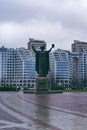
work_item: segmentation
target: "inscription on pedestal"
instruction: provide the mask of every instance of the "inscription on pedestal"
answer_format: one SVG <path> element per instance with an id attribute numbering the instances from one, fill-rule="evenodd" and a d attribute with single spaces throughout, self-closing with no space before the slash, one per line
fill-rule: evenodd
<path id="1" fill-rule="evenodd" d="M 37 78 L 36 79 L 36 90 L 39 91 L 48 91 L 49 85 L 49 81 L 47 77 L 42 77 L 44 78 L 39 77 Z"/>

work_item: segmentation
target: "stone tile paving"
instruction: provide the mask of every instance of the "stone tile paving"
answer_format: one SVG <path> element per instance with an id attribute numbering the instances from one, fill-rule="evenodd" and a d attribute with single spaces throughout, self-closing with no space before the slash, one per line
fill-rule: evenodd
<path id="1" fill-rule="evenodd" d="M 4 105 L 8 108 L 10 108 L 10 109 L 18 114 L 20 114 L 28 119 L 32 121 L 32 129 L 30 130 L 35 130 L 33 129 L 38 130 L 36 129 L 41 130 L 45 130 L 43 129 L 48 130 L 62 130 L 56 127 L 51 125 L 52 124 L 46 123 L 46 120 L 44 123 L 44 120 L 41 120 L 37 117 L 35 112 L 37 108 L 36 109 L 36 105 L 28 104 L 25 102 L 21 100 L 16 96 L 18 95 L 15 95 L 15 102 L 14 100 L 14 96 L 12 95 L 5 95 L 7 96 L 3 96 L 2 101 L 1 101 L 3 104 Z M 42 118 L 44 118 L 43 116 Z"/>
<path id="2" fill-rule="evenodd" d="M 0 118 L 1 120 L 5 120 L 17 123 L 23 123 L 23 122 L 9 114 L 0 108 Z"/>
<path id="3" fill-rule="evenodd" d="M 87 113 L 87 93 L 72 93 L 74 94 L 70 93 L 71 94 L 65 93 L 67 94 L 63 93 L 65 94 L 58 94 L 50 95 L 52 94 L 48 95 L 24 95 L 25 98 L 31 100 L 36 101 L 34 102 L 39 103 L 43 105 L 52 106 L 60 108 L 69 110 L 78 112 Z"/>
<path id="4" fill-rule="evenodd" d="M 27 122 L 28 123 L 27 126 L 22 124 L 23 125 L 18 126 L 18 123 L 16 126 L 14 122 L 12 127 L 8 126 L 10 128 L 2 127 L 2 129 L 1 130 L 39 130 L 87 130 L 87 93 L 71 93 L 55 94 L 51 95 L 53 94 L 46 95 L 48 94 L 37 95 L 29 94 L 23 94 L 17 93 L 19 94 L 14 94 L 4 95 L 3 99 L 2 97 L 3 104 L 1 105 L 6 105 L 4 106 L 8 108 L 6 109 L 10 109 L 16 113 L 20 115 L 25 117 L 29 121 L 31 121 L 31 123 Z M 65 109 L 68 111 L 73 111 L 77 113 L 82 113 L 82 115 L 84 114 L 85 116 L 81 116 L 80 114 L 76 115 L 71 112 L 72 113 L 69 113 L 64 111 L 60 111 L 59 108 L 64 110 Z M 51 105 L 54 108 L 58 108 L 58 110 L 54 109 L 51 108 Z M 44 105 L 46 106 L 48 107 L 44 107 Z M 14 117 L 13 115 L 12 119 Z M 2 112 L 2 109 L 1 110 Z M 23 121 L 24 123 L 24 120 Z"/>
<path id="5" fill-rule="evenodd" d="M 65 93 L 63 94 L 58 94 L 50 95 L 52 94 L 46 95 L 48 94 L 42 95 L 44 94 L 40 95 L 41 94 L 37 95 L 32 95 L 26 94 L 22 95 L 22 97 L 21 98 L 27 102 L 27 103 L 31 103 L 39 105 L 39 109 L 40 108 L 38 111 L 39 119 L 42 119 L 42 117 L 46 112 L 47 111 L 48 111 L 48 121 L 55 126 L 57 126 L 62 129 L 65 130 L 87 130 L 87 106 L 86 108 L 87 104 L 87 93 Z M 47 106 L 48 109 L 47 109 L 44 107 L 44 111 L 42 113 L 41 108 L 43 111 L 43 107 L 42 109 L 41 107 L 45 106 Z M 67 112 L 64 111 L 67 110 Z M 20 95 L 18 96 L 20 97 Z M 46 110 L 45 112 L 45 108 Z M 52 108 L 54 109 L 51 109 Z M 58 111 L 55 111 L 56 110 Z"/>
<path id="6" fill-rule="evenodd" d="M 15 127 L 13 128 L 4 128 L 0 130 L 29 130 L 31 129 L 27 129 Z"/>

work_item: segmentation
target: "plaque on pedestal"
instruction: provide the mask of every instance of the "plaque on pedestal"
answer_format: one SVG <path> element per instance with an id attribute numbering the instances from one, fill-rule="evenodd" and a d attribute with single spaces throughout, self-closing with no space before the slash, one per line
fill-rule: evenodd
<path id="1" fill-rule="evenodd" d="M 39 92 L 43 92 L 41 91 L 45 92 L 43 91 L 48 91 L 49 87 L 49 81 L 48 77 L 37 77 L 36 80 L 36 91 Z"/>

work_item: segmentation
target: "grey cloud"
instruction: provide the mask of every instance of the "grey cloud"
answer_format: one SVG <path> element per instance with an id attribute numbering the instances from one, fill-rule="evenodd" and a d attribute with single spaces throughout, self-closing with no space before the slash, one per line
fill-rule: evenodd
<path id="1" fill-rule="evenodd" d="M 33 19 L 33 17 L 36 18 L 38 13 L 39 13 L 39 10 L 38 9 L 33 7 L 34 6 L 29 5 L 25 7 L 24 6 L 20 4 L 20 6 L 18 3 L 14 2 L 12 4 L 11 0 L 3 0 L 1 1 L 0 2 L 0 22 L 7 22 L 11 21 L 18 22 L 22 22 L 26 20 L 27 19 Z"/>
<path id="2" fill-rule="evenodd" d="M 69 41 L 73 41 L 74 39 L 81 40 L 87 39 L 86 37 L 87 29 L 87 18 L 86 14 L 87 10 L 87 4 L 86 0 L 43 0 L 45 1 L 37 0 L 1 0 L 0 3 L 0 20 L 1 26 L 0 24 L 0 30 L 2 29 L 2 31 L 0 31 L 0 37 L 1 40 L 6 39 L 3 41 L 9 42 L 9 45 L 12 45 L 14 43 L 15 46 L 18 46 L 15 43 L 17 40 L 17 43 L 22 42 L 22 41 L 26 43 L 28 38 L 31 37 L 33 37 L 39 39 L 43 39 L 47 41 L 49 43 L 55 43 L 57 47 L 64 47 L 69 48 L 69 44 L 67 45 L 65 44 Z M 8 30 L 5 30 L 6 27 Z M 8 29 L 9 26 L 10 29 Z M 3 24 L 3 29 L 2 27 Z M 3 35 L 2 33 L 3 31 Z"/>
<path id="3" fill-rule="evenodd" d="M 84 5 L 81 5 L 81 2 L 75 0 L 44 0 L 44 3 L 43 1 L 35 0 L 27 0 L 23 1 L 19 0 L 1 0 L 0 3 L 0 21 L 3 22 L 7 22 L 11 21 L 16 22 L 23 22 L 29 20 L 31 21 L 32 19 L 52 22 L 61 22 L 64 26 L 69 27 L 73 27 L 86 26 L 86 22 L 84 17 L 87 17 L 86 14 L 86 12 L 87 10 L 84 10 Z"/>

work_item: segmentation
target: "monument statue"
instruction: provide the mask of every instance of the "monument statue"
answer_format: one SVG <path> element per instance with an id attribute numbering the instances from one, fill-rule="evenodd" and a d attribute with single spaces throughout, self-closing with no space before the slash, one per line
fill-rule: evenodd
<path id="1" fill-rule="evenodd" d="M 32 48 L 36 55 L 36 65 L 35 69 L 37 72 L 38 75 L 39 73 L 39 77 L 46 77 L 48 73 L 49 69 L 49 53 L 52 49 L 53 47 L 54 49 L 54 44 L 52 44 L 52 47 L 48 50 L 46 52 L 45 47 L 46 46 L 41 46 L 40 50 L 41 49 L 40 51 L 37 51 L 34 47 L 33 45 Z"/>

